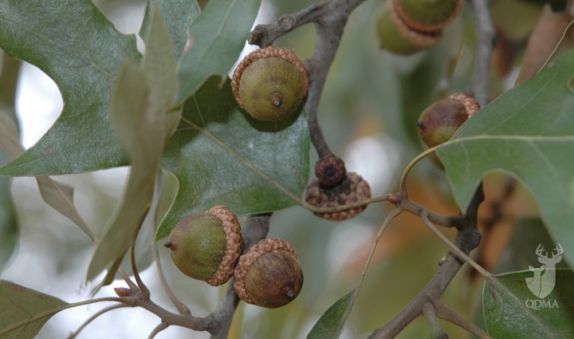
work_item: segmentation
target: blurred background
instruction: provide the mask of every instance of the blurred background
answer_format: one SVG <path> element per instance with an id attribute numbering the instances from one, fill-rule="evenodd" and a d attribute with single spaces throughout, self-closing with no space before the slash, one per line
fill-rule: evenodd
<path id="1" fill-rule="evenodd" d="M 474 22 L 467 2 L 458 18 L 444 30 L 442 42 L 438 46 L 409 57 L 394 56 L 380 49 L 375 31 L 377 12 L 384 2 L 377 0 L 368 0 L 355 10 L 347 25 L 339 51 L 330 71 L 319 109 L 319 120 L 331 149 L 345 160 L 348 170 L 359 173 L 369 182 L 374 197 L 395 192 L 402 170 L 422 149 L 416 130 L 417 117 L 427 105 L 454 92 L 464 91 L 469 82 L 474 62 Z M 285 238 L 296 248 L 304 270 L 305 284 L 299 297 L 285 308 L 270 310 L 240 303 L 229 338 L 304 338 L 325 310 L 354 287 L 375 235 L 391 205 L 376 203 L 356 218 L 338 223 L 320 219 L 304 209 L 296 207 L 273 213 L 269 237 Z M 43 203 L 34 178 L 13 178 L 10 185 L 15 212 L 4 210 L 2 216 L 0 264 L 4 263 L 0 277 L 71 302 L 86 300 L 95 287 L 84 282 L 85 271 L 95 246 L 77 226 Z M 363 338 L 388 321 L 418 293 L 434 274 L 447 248 L 419 219 L 405 213 L 393 221 L 379 243 L 343 338 Z M 473 257 L 490 270 L 496 272 L 528 268 L 528 263 L 535 263 L 534 251 L 540 239 L 551 241 L 538 217 L 537 208 L 528 191 L 505 174 L 493 173 L 485 179 L 486 201 L 481 205 L 480 216 L 483 240 Z M 491 65 L 491 98 L 514 86 L 528 41 L 542 10 L 541 4 L 516 0 L 490 1 L 499 39 Z M 16 110 L 21 130 L 21 140 L 26 148 L 32 146 L 50 127 L 60 114 L 63 104 L 58 88 L 42 71 L 29 64 L 22 64 L 18 80 Z M 91 173 L 56 177 L 60 181 L 75 187 L 75 204 L 86 221 L 97 232 L 102 230 L 120 202 L 129 169 L 120 168 Z M 452 198 L 444 172 L 429 159 L 424 159 L 414 169 L 409 178 L 410 194 L 413 200 L 438 213 L 455 214 L 459 211 Z M 88 326 L 77 338 L 145 338 L 161 320 L 144 310 L 126 308 L 107 313 Z M 214 310 L 226 287 L 214 288 L 184 276 L 172 264 L 167 251 L 162 246 L 159 250 L 166 278 L 178 297 L 199 317 Z M 442 298 L 446 304 L 481 326 L 481 299 L 482 281 L 479 275 L 463 268 Z M 145 0 L 101 0 L 94 2 L 120 31 L 127 34 L 137 34 L 142 21 L 145 7 Z M 50 319 L 37 338 L 65 338 L 104 305 L 96 304 L 62 312 Z M 155 301 L 170 310 L 174 310 L 162 289 L 151 261 L 149 244 L 154 232 L 152 222 L 147 222 L 139 244 L 139 267 Z M 314 2 L 307 0 L 263 0 L 256 24 L 273 22 L 282 15 L 300 10 Z M 311 55 L 315 41 L 314 26 L 306 25 L 280 38 L 275 44 L 294 50 L 302 59 Z M 417 319 L 400 334 L 399 338 L 430 338 L 429 325 L 422 319 Z M 170 326 L 155 338 L 209 338 L 208 334 Z M 95 297 L 114 296 L 113 288 L 126 286 L 122 280 L 98 291 Z M 469 338 L 465 332 L 449 324 L 443 324 L 452 338 Z M 174 179 L 168 176 L 164 179 L 168 190 Z M 138 47 L 143 51 L 144 45 L 138 36 Z M 312 150 L 311 165 L 318 159 Z M 449 237 L 454 237 L 453 230 L 444 230 Z M 247 45 L 244 54 L 255 48 Z M 17 248 L 9 258 L 11 246 Z M 1 199 L 9 199 L 5 191 Z"/>

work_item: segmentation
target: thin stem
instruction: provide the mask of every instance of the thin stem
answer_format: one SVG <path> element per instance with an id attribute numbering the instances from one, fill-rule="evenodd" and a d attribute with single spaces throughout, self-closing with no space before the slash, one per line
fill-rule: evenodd
<path id="1" fill-rule="evenodd" d="M 137 284 L 141 292 L 142 296 L 144 300 L 149 300 L 150 298 L 150 292 L 141 279 L 139 275 L 139 273 L 136 266 L 135 253 L 135 245 L 132 245 L 130 249 L 130 259 L 133 273 Z"/>
<path id="2" fill-rule="evenodd" d="M 419 161 L 426 156 L 430 154 L 436 150 L 436 146 L 421 153 L 414 158 L 406 167 L 401 176 L 400 183 L 400 194 L 403 199 L 408 197 L 408 191 L 406 181 L 406 179 L 410 171 L 418 161 Z"/>
<path id="3" fill-rule="evenodd" d="M 428 218 L 428 214 L 425 210 L 421 217 L 423 221 L 443 242 L 449 246 L 454 253 L 474 268 L 484 276 L 486 277 L 493 278 L 492 274 L 488 272 L 467 255 L 464 253 L 456 246 L 445 236 L 440 232 Z"/>
<path id="4" fill-rule="evenodd" d="M 154 328 L 148 337 L 148 339 L 152 339 L 160 332 L 168 328 L 169 326 L 169 324 L 165 322 L 161 322 L 159 325 Z"/>
<path id="5" fill-rule="evenodd" d="M 431 328 L 432 336 L 433 339 L 448 339 L 448 335 L 446 333 L 442 328 L 437 319 L 437 314 L 436 316 L 435 310 L 431 302 L 426 302 L 422 308 L 422 313 L 424 317 L 429 324 Z"/>
<path id="6" fill-rule="evenodd" d="M 473 323 L 460 315 L 451 309 L 445 304 L 440 300 L 433 300 L 432 304 L 433 304 L 436 315 L 439 318 L 450 322 L 464 329 L 470 333 L 474 335 L 480 339 L 491 339 L 493 338 Z"/>
<path id="7" fill-rule="evenodd" d="M 85 327 L 100 316 L 110 311 L 121 308 L 130 307 L 132 307 L 130 305 L 122 304 L 117 304 L 119 305 L 114 305 L 103 309 L 93 315 L 89 318 L 73 333 L 68 337 L 68 339 L 72 339 L 76 338 Z"/>
<path id="8" fill-rule="evenodd" d="M 192 315 L 189 308 L 178 299 L 170 288 L 165 279 L 162 269 L 156 242 L 152 246 L 152 252 L 153 258 L 156 264 L 157 273 L 164 290 L 180 314 Z"/>

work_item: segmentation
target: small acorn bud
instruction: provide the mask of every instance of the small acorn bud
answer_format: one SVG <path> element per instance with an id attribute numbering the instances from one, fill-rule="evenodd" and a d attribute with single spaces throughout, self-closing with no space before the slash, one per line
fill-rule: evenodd
<path id="1" fill-rule="evenodd" d="M 333 186 L 341 182 L 345 178 L 346 174 L 346 170 L 344 161 L 340 158 L 334 154 L 329 154 L 329 155 L 322 157 L 316 162 L 315 167 L 315 173 L 321 184 L 327 186 Z"/>
<path id="2" fill-rule="evenodd" d="M 317 207 L 337 207 L 354 203 L 367 199 L 371 197 L 370 185 L 359 175 L 353 172 L 346 172 L 346 176 L 341 183 L 333 187 L 326 187 L 320 184 L 319 179 L 316 178 L 308 185 L 306 193 L 306 201 L 310 204 Z M 333 212 L 318 213 L 314 212 L 316 216 L 329 220 L 336 221 L 340 221 L 352 218 L 359 214 L 366 209 L 367 205 L 363 205 L 346 210 Z"/>
<path id="3" fill-rule="evenodd" d="M 419 31 L 408 26 L 401 18 L 397 12 L 396 4 L 397 0 L 388 0 L 385 5 L 378 14 L 377 29 L 378 38 L 382 48 L 392 53 L 402 55 L 411 55 L 423 49 L 429 48 L 435 45 L 439 42 L 442 35 L 440 29 L 432 31 L 426 32 Z"/>
<path id="4" fill-rule="evenodd" d="M 423 111 L 417 123 L 419 136 L 426 146 L 430 148 L 434 147 L 450 140 L 454 134 L 462 124 L 480 108 L 478 104 L 473 98 L 461 93 L 457 93 L 452 95 L 445 99 L 435 102 Z"/>
<path id="5" fill-rule="evenodd" d="M 193 214 L 182 219 L 171 231 L 169 240 L 164 246 L 169 248 L 172 260 L 181 272 L 192 278 L 205 281 L 212 286 L 218 286 L 228 281 L 232 275 L 238 258 L 241 252 L 242 244 L 240 227 L 236 217 L 226 206 L 218 205 L 205 212 Z"/>
<path id="6" fill-rule="evenodd" d="M 299 107 L 307 93 L 308 83 L 306 70 L 300 59 L 292 52 L 285 49 L 271 46 L 255 51 L 245 57 L 239 64 L 233 73 L 232 89 L 238 103 L 245 111 L 258 120 L 267 121 L 278 121 L 293 113 Z"/>
<path id="7" fill-rule="evenodd" d="M 395 8 L 400 18 L 412 29 L 423 32 L 432 32 L 440 30 L 449 23 L 457 16 L 463 5 L 463 0 L 388 0 L 396 3 Z"/>
<path id="8" fill-rule="evenodd" d="M 234 274 L 234 290 L 241 299 L 248 303 L 267 308 L 277 308 L 288 304 L 298 296 L 303 284 L 303 272 L 294 248 L 287 241 L 280 239 L 264 239 L 252 247 L 244 254 L 240 258 Z"/>

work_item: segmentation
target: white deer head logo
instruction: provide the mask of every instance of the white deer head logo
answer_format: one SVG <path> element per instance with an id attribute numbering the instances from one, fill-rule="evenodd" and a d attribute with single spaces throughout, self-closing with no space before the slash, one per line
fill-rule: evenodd
<path id="1" fill-rule="evenodd" d="M 526 278 L 526 282 L 528 287 L 533 294 L 542 299 L 551 293 L 555 285 L 556 274 L 555 265 L 562 260 L 563 249 L 559 243 L 557 247 L 551 251 L 553 257 L 549 258 L 544 254 L 545 250 L 541 243 L 538 245 L 536 252 L 539 262 L 543 264 L 540 268 L 535 268 L 529 265 L 529 269 L 534 273 L 534 278 Z M 553 254 L 555 250 L 557 254 Z"/>

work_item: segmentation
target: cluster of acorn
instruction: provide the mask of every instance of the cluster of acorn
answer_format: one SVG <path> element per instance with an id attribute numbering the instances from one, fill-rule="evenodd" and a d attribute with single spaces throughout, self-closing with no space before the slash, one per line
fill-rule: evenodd
<path id="1" fill-rule="evenodd" d="M 452 21 L 457 15 L 463 4 L 463 0 L 387 0 L 386 4 L 380 9 L 378 20 L 377 31 L 381 47 L 392 53 L 403 55 L 408 55 L 413 54 L 423 49 L 430 48 L 438 43 L 442 34 L 442 28 Z"/>
<path id="2" fill-rule="evenodd" d="M 296 253 L 291 244 L 281 239 L 264 239 L 253 246 L 242 255 L 242 242 L 240 225 L 235 215 L 225 206 L 217 205 L 205 212 L 190 215 L 182 219 L 171 231 L 169 240 L 164 246 L 170 249 L 172 261 L 181 272 L 192 278 L 204 281 L 213 286 L 220 286 L 234 276 L 233 287 L 238 296 L 247 303 L 269 308 L 281 307 L 292 301 L 300 292 L 303 282 L 303 272 Z"/>

